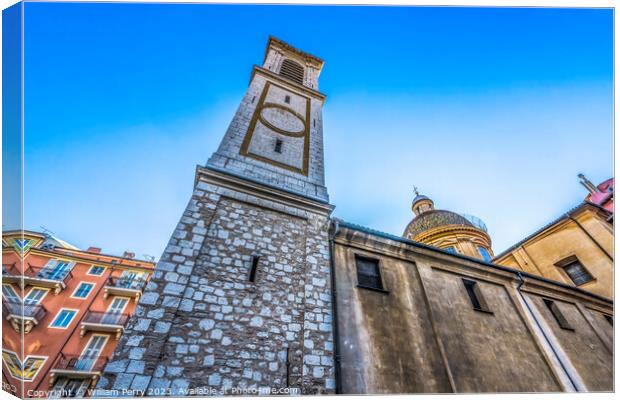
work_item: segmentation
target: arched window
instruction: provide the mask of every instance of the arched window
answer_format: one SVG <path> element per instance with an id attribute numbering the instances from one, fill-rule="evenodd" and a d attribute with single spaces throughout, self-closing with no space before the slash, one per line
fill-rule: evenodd
<path id="1" fill-rule="evenodd" d="M 304 70 L 303 66 L 294 61 L 287 59 L 285 59 L 282 63 L 279 74 L 284 77 L 289 79 L 299 84 L 303 84 Z"/>

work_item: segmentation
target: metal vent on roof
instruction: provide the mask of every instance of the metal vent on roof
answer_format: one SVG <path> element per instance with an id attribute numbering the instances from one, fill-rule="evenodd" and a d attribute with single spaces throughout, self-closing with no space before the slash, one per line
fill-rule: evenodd
<path id="1" fill-rule="evenodd" d="M 287 59 L 282 62 L 279 74 L 284 77 L 289 79 L 298 84 L 303 84 L 304 70 L 303 66 L 291 60 Z"/>

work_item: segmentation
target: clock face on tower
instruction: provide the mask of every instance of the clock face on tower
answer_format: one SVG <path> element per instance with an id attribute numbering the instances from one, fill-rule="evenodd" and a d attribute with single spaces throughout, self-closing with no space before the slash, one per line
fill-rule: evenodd
<path id="1" fill-rule="evenodd" d="M 308 165 L 311 99 L 308 97 L 271 82 L 267 82 L 262 92 L 240 150 L 240 154 L 305 175 L 308 175 Z"/>

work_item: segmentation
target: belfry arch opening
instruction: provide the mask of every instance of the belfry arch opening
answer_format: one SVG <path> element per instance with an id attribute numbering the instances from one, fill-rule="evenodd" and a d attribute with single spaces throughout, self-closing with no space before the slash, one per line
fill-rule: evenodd
<path id="1" fill-rule="evenodd" d="M 298 63 L 294 61 L 289 59 L 285 59 L 282 63 L 279 73 L 282 76 L 293 81 L 294 82 L 299 84 L 303 84 L 304 72 L 304 67 Z"/>

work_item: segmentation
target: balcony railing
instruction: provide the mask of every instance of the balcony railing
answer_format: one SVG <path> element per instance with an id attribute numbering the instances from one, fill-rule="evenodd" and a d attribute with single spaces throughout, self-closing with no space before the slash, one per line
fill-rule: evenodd
<path id="1" fill-rule="evenodd" d="M 146 284 L 146 279 L 142 278 L 116 277 L 110 277 L 106 282 L 104 289 L 104 299 L 111 295 L 130 296 L 138 300 Z"/>
<path id="2" fill-rule="evenodd" d="M 84 316 L 83 322 L 91 323 L 95 323 L 105 325 L 111 325 L 124 326 L 128 319 L 129 315 L 125 313 L 94 312 L 90 311 Z"/>
<path id="3" fill-rule="evenodd" d="M 18 264 L 15 263 L 11 264 L 3 264 L 2 267 L 2 277 L 4 282 L 11 282 L 16 279 L 22 280 L 21 279 L 22 273 L 20 267 L 19 269 L 17 265 Z"/>
<path id="4" fill-rule="evenodd" d="M 29 333 L 32 329 L 35 326 L 44 318 L 47 313 L 45 307 L 39 304 L 26 304 L 16 301 L 3 300 L 3 312 L 6 318 L 17 332 L 21 332 L 22 326 L 25 334 Z"/>
<path id="5" fill-rule="evenodd" d="M 105 285 L 112 287 L 125 289 L 142 290 L 146 283 L 146 279 L 142 278 L 129 278 L 120 276 L 122 277 L 110 277 Z"/>
<path id="6" fill-rule="evenodd" d="M 50 386 L 53 386 L 56 381 L 59 377 L 65 377 L 71 379 L 91 379 L 90 387 L 93 388 L 108 361 L 108 357 L 98 356 L 100 357 L 90 357 L 78 355 L 73 355 L 61 353 L 50 371 L 49 377 L 50 381 Z"/>
<path id="7" fill-rule="evenodd" d="M 86 372 L 98 372 L 102 371 L 108 361 L 108 357 L 99 356 L 97 357 L 90 357 L 78 355 L 68 355 L 61 352 L 53 368 L 55 370 Z"/>
<path id="8" fill-rule="evenodd" d="M 15 264 L 10 265 L 3 265 L 3 281 L 8 282 L 23 283 L 24 286 L 33 285 L 51 288 L 55 289 L 55 293 L 58 293 L 67 286 L 67 282 L 73 278 L 70 270 L 50 267 L 36 267 L 29 264 L 27 268 L 24 269 L 23 274 L 21 269 Z"/>
<path id="9" fill-rule="evenodd" d="M 117 340 L 122 334 L 124 330 L 124 326 L 127 322 L 129 318 L 129 315 L 125 313 L 118 313 L 98 312 L 88 311 L 81 322 L 81 329 L 80 333 L 83 337 L 87 331 L 101 332 L 112 332 L 116 333 Z"/>
<path id="10" fill-rule="evenodd" d="M 9 275 L 10 273 L 9 271 L 16 269 L 16 263 L 11 263 L 13 264 L 2 264 L 2 274 L 5 275 Z"/>
<path id="11" fill-rule="evenodd" d="M 43 267 L 36 267 L 29 265 L 29 268 L 24 271 L 24 276 L 29 278 L 42 279 L 62 282 L 66 284 L 73 277 L 70 270 L 66 269 L 59 269 Z"/>

